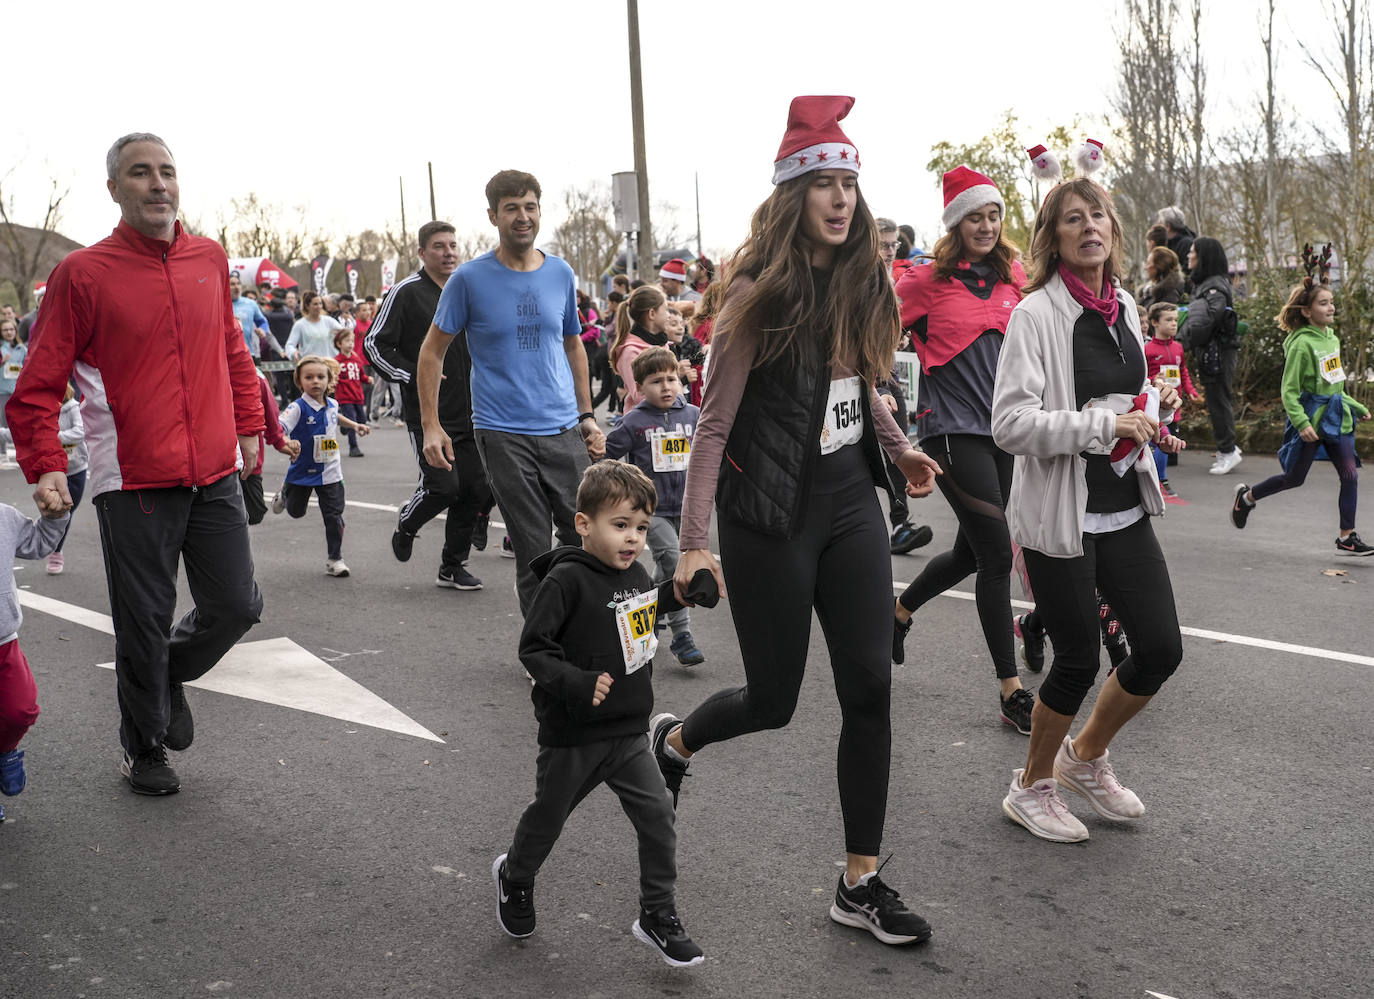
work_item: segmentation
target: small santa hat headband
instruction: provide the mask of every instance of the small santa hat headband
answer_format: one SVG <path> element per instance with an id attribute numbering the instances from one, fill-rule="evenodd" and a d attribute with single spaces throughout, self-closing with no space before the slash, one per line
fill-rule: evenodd
<path id="1" fill-rule="evenodd" d="M 673 258 L 664 263 L 661 268 L 659 274 L 660 279 L 676 280 L 685 283 L 686 279 L 686 267 L 684 261 L 679 258 Z"/>
<path id="2" fill-rule="evenodd" d="M 947 231 L 955 229 L 966 215 L 988 204 L 996 204 L 1001 212 L 1005 214 L 1005 203 L 995 184 L 988 177 L 961 165 L 943 175 L 944 209 L 942 219 Z"/>
<path id="3" fill-rule="evenodd" d="M 1032 162 L 1032 173 L 1036 178 L 1057 182 L 1063 179 L 1062 168 L 1057 158 L 1043 145 L 1037 145 L 1028 149 L 1027 153 Z M 1104 164 L 1104 144 L 1098 140 L 1088 138 L 1075 150 L 1074 161 L 1078 168 L 1080 176 L 1086 176 L 1098 171 Z"/>
<path id="4" fill-rule="evenodd" d="M 775 185 L 815 170 L 828 169 L 845 169 L 858 173 L 860 165 L 857 149 L 840 128 L 839 121 L 845 118 L 854 104 L 854 98 L 846 96 L 798 96 L 791 102 L 786 130 L 775 161 L 773 180 Z"/>

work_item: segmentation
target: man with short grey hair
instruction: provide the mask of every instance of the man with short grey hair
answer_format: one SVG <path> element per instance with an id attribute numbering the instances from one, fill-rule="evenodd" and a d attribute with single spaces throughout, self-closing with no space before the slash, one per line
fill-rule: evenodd
<path id="1" fill-rule="evenodd" d="M 264 417 L 256 372 L 230 302 L 228 260 L 218 243 L 186 233 L 178 221 L 179 179 L 172 155 L 160 137 L 136 132 L 116 141 L 107 155 L 108 189 L 122 216 L 111 237 L 66 256 L 47 281 L 48 301 L 34 325 L 34 344 L 6 411 L 21 467 L 31 484 L 41 513 L 71 509 L 66 453 L 58 436 L 58 417 L 69 378 L 79 389 L 90 455 L 89 485 L 102 539 L 113 622 L 123 775 L 137 794 L 162 795 L 178 792 L 181 783 L 165 752 L 189 748 L 195 730 L 182 685 L 203 675 L 257 622 L 263 603 L 254 576 L 245 509 L 235 472 L 246 478 L 255 464 Z M 184 563 L 194 607 L 173 626 L 179 563 Z"/>

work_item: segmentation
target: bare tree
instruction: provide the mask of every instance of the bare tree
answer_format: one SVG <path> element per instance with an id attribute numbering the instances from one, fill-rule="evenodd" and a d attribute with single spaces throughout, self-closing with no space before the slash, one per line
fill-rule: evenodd
<path id="1" fill-rule="evenodd" d="M 1178 97 L 1178 54 L 1172 34 L 1178 15 L 1176 0 L 1124 0 L 1125 25 L 1117 34 L 1119 70 L 1117 91 L 1111 102 L 1119 148 L 1112 160 L 1117 206 L 1127 232 L 1142 234 L 1160 209 L 1178 201 L 1179 150 L 1183 148 L 1183 120 Z M 1125 247 L 1128 261 L 1137 262 L 1144 248 L 1134 239 Z"/>
<path id="2" fill-rule="evenodd" d="M 280 205 L 265 203 L 252 191 L 243 197 L 233 199 L 228 213 L 220 216 L 217 238 L 231 257 L 267 257 L 285 269 L 309 260 L 313 250 L 327 242 L 324 233 L 310 225 L 307 211 L 302 205 L 289 210 Z"/>
<path id="3" fill-rule="evenodd" d="M 14 207 L 13 196 L 6 194 L 0 181 L 0 238 L 0 246 L 4 251 L 8 261 L 8 276 L 14 285 L 21 313 L 31 308 L 33 281 L 52 264 L 44 255 L 61 219 L 61 204 L 71 189 L 59 190 L 58 180 L 52 179 L 46 207 L 40 226 L 31 228 L 17 225 L 13 222 Z"/>
<path id="4" fill-rule="evenodd" d="M 1323 132 L 1316 137 L 1324 147 L 1320 161 L 1313 164 L 1312 183 L 1328 206 L 1330 230 L 1341 264 L 1340 314 L 1345 350 L 1354 356 L 1354 371 L 1364 374 L 1370 363 L 1370 324 L 1374 317 L 1374 293 L 1370 286 L 1374 249 L 1374 43 L 1367 0 L 1333 0 L 1324 5 L 1331 22 L 1334 56 L 1316 49 L 1299 35 L 1299 44 L 1307 60 L 1331 89 L 1343 128 L 1334 137 Z M 1368 399 L 1374 387 L 1360 379 L 1352 388 L 1357 395 Z"/>
<path id="5" fill-rule="evenodd" d="M 570 264 L 580 283 L 593 284 L 613 262 L 619 248 L 619 237 L 610 220 L 613 215 L 609 186 L 601 183 L 592 183 L 582 187 L 568 187 L 563 193 L 565 220 L 555 229 L 552 248 Z"/>
<path id="6" fill-rule="evenodd" d="M 1208 147 L 1204 123 L 1206 107 L 1205 92 L 1207 73 L 1204 61 L 1203 37 L 1201 32 L 1202 0 L 1191 0 L 1190 12 L 1191 36 L 1191 56 L 1184 66 L 1182 74 L 1186 83 L 1188 103 L 1183 115 L 1184 130 L 1189 143 L 1190 158 L 1181 173 L 1182 186 L 1194 228 L 1200 233 L 1210 229 L 1207 214 L 1207 181 L 1212 151 Z"/>

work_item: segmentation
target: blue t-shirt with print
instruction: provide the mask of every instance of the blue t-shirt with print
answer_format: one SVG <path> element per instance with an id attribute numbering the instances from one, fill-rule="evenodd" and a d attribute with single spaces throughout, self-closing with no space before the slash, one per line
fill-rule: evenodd
<path id="1" fill-rule="evenodd" d="M 490 251 L 460 266 L 445 283 L 433 321 L 439 329 L 451 335 L 465 329 L 472 362 L 471 386 L 474 428 L 546 437 L 577 425 L 577 402 L 564 338 L 580 337 L 581 327 L 576 308 L 576 283 L 572 269 L 563 259 L 546 253 L 540 268 L 527 272 L 510 270 Z"/>
<path id="2" fill-rule="evenodd" d="M 253 331 L 255 327 L 269 332 L 269 325 L 257 302 L 245 296 L 231 300 L 232 309 L 244 333 L 245 343 L 251 357 L 259 357 L 259 339 Z"/>

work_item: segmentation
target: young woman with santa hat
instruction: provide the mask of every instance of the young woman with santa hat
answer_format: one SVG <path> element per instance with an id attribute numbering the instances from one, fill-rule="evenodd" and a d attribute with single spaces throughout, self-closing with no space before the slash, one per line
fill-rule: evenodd
<path id="1" fill-rule="evenodd" d="M 921 365 L 918 426 L 922 447 L 939 463 L 944 473 L 938 484 L 960 523 L 952 549 L 933 558 L 896 601 L 892 656 L 895 663 L 904 662 L 903 642 L 915 611 L 976 571 L 975 597 L 981 625 L 1000 688 L 1000 717 L 1005 723 L 1028 735 L 1035 695 L 1023 688 L 1018 675 L 1011 624 L 1010 576 L 1013 554 L 1004 512 L 1011 485 L 1013 459 L 992 441 L 991 416 L 993 386 L 1007 323 L 1026 279 L 1017 250 L 1002 234 L 1003 198 L 991 179 L 962 165 L 944 175 L 944 236 L 935 244 L 931 265 L 908 268 L 897 284 L 903 328 L 909 330 Z"/>
<path id="2" fill-rule="evenodd" d="M 1114 820 L 1136 819 L 1145 812 L 1139 797 L 1119 782 L 1108 759 L 1108 746 L 1120 730 L 1158 691 L 1182 660 L 1181 638 L 1168 569 L 1148 516 L 1164 513 L 1155 465 L 1145 444 L 1154 439 L 1167 454 L 1182 449 L 1183 441 L 1159 433 L 1179 401 L 1177 391 L 1156 378 L 1152 401 L 1137 310 L 1131 297 L 1117 286 L 1123 233 L 1109 195 L 1093 181 L 1081 176 L 1052 188 L 1036 217 L 1031 244 L 1031 279 L 1009 322 L 994 387 L 991 428 L 996 445 L 1017 456 L 1007 513 L 1011 536 L 1024 550 L 1026 569 L 1056 655 L 1034 705 L 1026 766 L 1014 771 L 1002 812 L 1037 836 L 1057 843 L 1087 840 L 1088 829 L 1064 804 L 1061 787 L 1085 796 L 1098 816 Z M 1114 609 L 1131 639 L 1131 653 L 1105 681 L 1088 721 L 1074 739 L 1068 733 L 1099 668 L 1098 588 Z M 1083 155 L 1080 168 L 1098 161 Z"/>
<path id="3" fill-rule="evenodd" d="M 791 104 L 787 132 L 774 165 L 774 192 L 757 210 L 730 274 L 724 307 L 715 326 L 707 387 L 689 466 L 676 582 L 681 595 L 699 570 L 709 569 L 723 597 L 728 581 L 747 685 L 717 693 L 685 718 L 659 714 L 651 724 L 651 740 L 675 800 L 690 757 L 710 744 L 790 722 L 805 670 L 813 607 L 825 633 L 843 719 L 838 750 L 838 781 L 848 857 L 829 913 L 835 921 L 867 930 L 887 944 L 926 940 L 932 931 L 878 876 L 877 858 L 884 828 L 891 746 L 888 602 L 892 595 L 889 538 L 873 486 L 888 488 L 880 448 L 901 468 L 915 497 L 933 490 L 936 463 L 911 447 L 872 387 L 891 370 L 899 330 L 897 301 L 879 255 L 875 222 L 858 188 L 859 153 L 838 126 L 854 103 L 849 97 L 798 97 Z M 713 496 L 725 574 L 707 547 Z"/>

